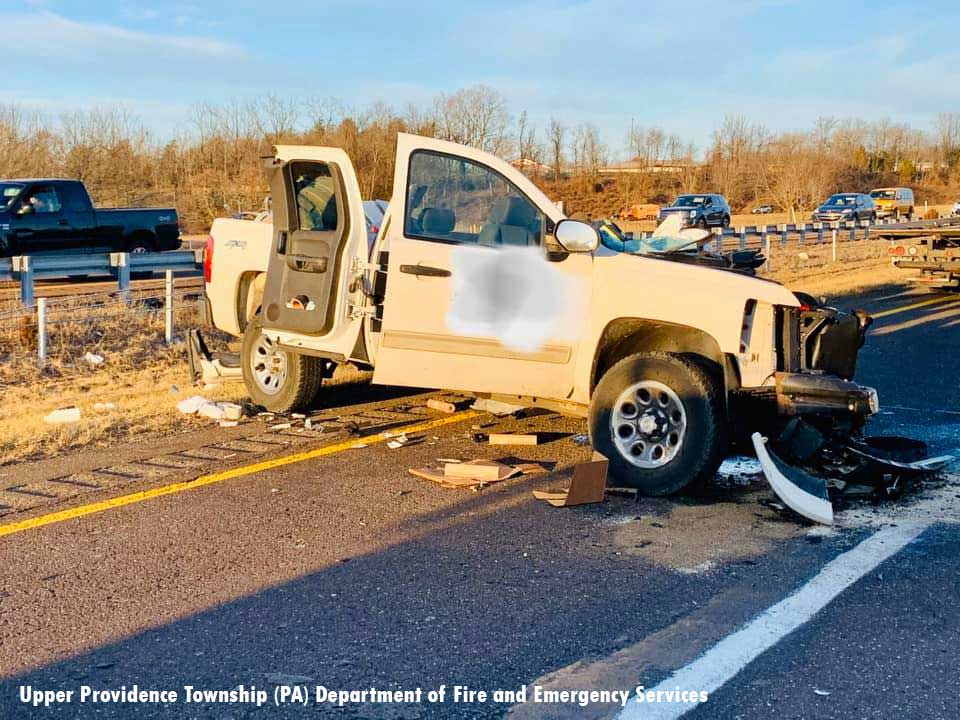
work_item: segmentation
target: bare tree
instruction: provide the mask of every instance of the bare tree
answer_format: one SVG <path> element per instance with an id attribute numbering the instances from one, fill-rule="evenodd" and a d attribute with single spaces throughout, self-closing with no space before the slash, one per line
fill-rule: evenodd
<path id="1" fill-rule="evenodd" d="M 564 163 L 564 153 L 566 129 L 564 125 L 559 121 L 551 118 L 549 132 L 549 140 L 551 156 L 551 163 L 553 171 L 553 178 L 555 182 L 559 181 L 561 177 Z"/>
<path id="2" fill-rule="evenodd" d="M 441 94 L 434 99 L 433 109 L 438 137 L 497 154 L 502 154 L 507 150 L 509 117 L 504 97 L 498 92 L 486 86 L 480 85 L 457 91 L 451 95 Z"/>

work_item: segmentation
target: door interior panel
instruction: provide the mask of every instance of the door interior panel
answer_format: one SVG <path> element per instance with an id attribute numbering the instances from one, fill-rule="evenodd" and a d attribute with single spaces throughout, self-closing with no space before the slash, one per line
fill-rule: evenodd
<path id="1" fill-rule="evenodd" d="M 264 294 L 263 326 L 322 336 L 332 328 L 337 275 L 340 255 L 349 231 L 346 194 L 342 178 L 336 166 L 318 161 L 292 161 L 275 170 L 271 179 L 271 192 L 274 199 L 274 251 L 270 259 Z"/>

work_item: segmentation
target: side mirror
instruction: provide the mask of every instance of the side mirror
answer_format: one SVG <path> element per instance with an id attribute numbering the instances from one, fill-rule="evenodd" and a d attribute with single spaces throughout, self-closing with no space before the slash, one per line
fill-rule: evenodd
<path id="1" fill-rule="evenodd" d="M 557 243 L 566 251 L 572 253 L 579 253 L 592 252 L 598 248 L 600 240 L 597 230 L 589 224 L 570 219 L 563 219 L 558 222 L 555 228 L 554 237 Z"/>

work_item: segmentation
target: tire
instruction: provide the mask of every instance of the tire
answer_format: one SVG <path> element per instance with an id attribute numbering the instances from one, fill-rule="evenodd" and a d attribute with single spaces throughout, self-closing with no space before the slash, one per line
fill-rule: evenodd
<path id="1" fill-rule="evenodd" d="M 722 228 L 726 228 L 730 227 L 731 221 L 731 217 L 728 215 L 724 215 L 722 222 Z"/>
<path id="2" fill-rule="evenodd" d="M 681 356 L 662 353 L 640 353 L 624 358 L 606 371 L 594 391 L 589 410 L 589 431 L 593 447 L 608 458 L 610 471 L 617 484 L 636 488 L 646 496 L 663 496 L 676 493 L 693 484 L 702 484 L 714 476 L 728 448 L 727 426 L 722 409 L 721 388 L 699 364 Z"/>
<path id="3" fill-rule="evenodd" d="M 241 365 L 244 382 L 252 402 L 272 412 L 283 413 L 304 409 L 315 399 L 321 385 L 323 374 L 323 364 L 321 359 L 275 348 L 262 335 L 261 315 L 257 315 L 249 324 L 244 332 L 241 353 Z M 265 365 L 267 360 L 274 361 L 278 363 L 272 371 Z"/>
<path id="4" fill-rule="evenodd" d="M 707 221 L 705 217 L 701 217 L 697 222 L 695 226 L 701 229 L 707 229 L 708 225 Z"/>
<path id="5" fill-rule="evenodd" d="M 133 254 L 147 253 L 156 251 L 156 245 L 152 236 L 147 233 L 135 234 L 126 241 L 126 252 Z M 131 274 L 131 279 L 147 279 L 153 276 L 153 272 L 137 272 Z"/>

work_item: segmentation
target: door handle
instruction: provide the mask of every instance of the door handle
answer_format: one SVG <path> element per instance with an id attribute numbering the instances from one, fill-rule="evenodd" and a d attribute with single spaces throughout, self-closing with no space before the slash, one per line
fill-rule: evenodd
<path id="1" fill-rule="evenodd" d="M 451 273 L 449 270 L 420 264 L 414 265 L 400 265 L 400 272 L 417 276 L 430 277 L 450 277 Z"/>

